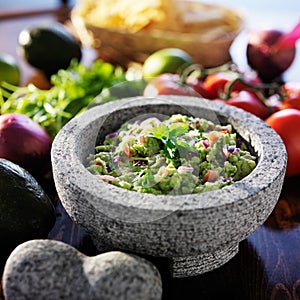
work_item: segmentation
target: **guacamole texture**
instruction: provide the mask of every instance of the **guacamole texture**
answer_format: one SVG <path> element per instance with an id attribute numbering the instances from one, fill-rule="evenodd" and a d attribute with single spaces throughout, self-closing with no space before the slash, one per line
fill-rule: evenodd
<path id="1" fill-rule="evenodd" d="M 238 137 L 230 124 L 223 125 L 217 124 L 205 119 L 180 114 L 176 114 L 162 120 L 152 116 L 146 119 L 126 122 L 115 132 L 108 134 L 101 145 L 96 145 L 95 154 L 90 154 L 88 170 L 97 176 L 102 180 L 119 187 L 138 192 L 146 193 L 175 195 L 197 193 L 219 189 L 232 184 L 248 175 L 256 166 L 256 156 L 251 153 L 244 142 Z"/>

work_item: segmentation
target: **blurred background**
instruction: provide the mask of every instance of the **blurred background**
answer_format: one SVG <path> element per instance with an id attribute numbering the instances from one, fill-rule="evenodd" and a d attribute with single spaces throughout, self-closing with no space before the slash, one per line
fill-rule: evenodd
<path id="1" fill-rule="evenodd" d="M 249 0 L 245 1 L 235 0 L 205 0 L 204 2 L 221 4 L 234 7 L 238 7 L 250 17 L 249 22 L 253 27 L 263 24 L 266 25 L 279 24 L 283 27 L 287 26 L 291 23 L 298 21 L 300 17 L 300 1 L 290 0 L 274 0 L 271 2 L 268 0 Z M 2 15 L 5 11 L 20 10 L 53 8 L 63 3 L 67 3 L 71 6 L 75 5 L 78 0 L 43 0 L 39 1 L 33 0 L 16 0 L 12 1 L 4 0 L 0 0 L 0 11 Z"/>
<path id="2" fill-rule="evenodd" d="M 240 8 L 241 12 L 245 14 L 248 18 L 247 22 L 250 27 L 272 26 L 275 24 L 283 28 L 289 28 L 291 23 L 292 24 L 296 23 L 300 18 L 300 1 L 290 0 L 274 0 L 271 2 L 268 0 L 249 0 L 245 1 L 235 0 L 204 0 L 204 2 L 211 3 L 216 3 L 236 8 Z M 15 10 L 19 11 L 24 10 L 52 9 L 61 4 L 66 3 L 71 6 L 74 6 L 79 0 L 44 0 L 40 1 L 32 0 L 16 0 L 12 1 L 4 0 L 0 0 L 0 14 L 2 15 L 7 12 Z"/>
<path id="3" fill-rule="evenodd" d="M 279 26 L 283 29 L 286 28 L 286 29 L 290 28 L 291 24 L 296 24 L 300 19 L 300 1 L 288 0 L 283 1 L 281 0 L 275 0 L 271 1 L 265 0 L 249 0 L 245 1 L 235 0 L 205 0 L 205 2 L 212 3 L 216 3 L 241 9 L 242 13 L 244 13 L 247 19 L 247 25 L 252 28 L 261 27 L 262 25 L 266 27 L 270 27 L 274 25 Z"/>
<path id="4" fill-rule="evenodd" d="M 271 2 L 268 0 L 248 0 L 244 1 L 236 0 L 203 0 L 204 2 L 224 5 L 239 10 L 244 17 L 245 21 L 244 31 L 238 37 L 232 46 L 231 53 L 237 63 L 242 66 L 245 62 L 245 57 L 240 54 L 244 52 L 244 46 L 245 36 L 249 30 L 274 28 L 285 31 L 291 30 L 300 20 L 300 1 L 290 0 L 274 0 Z M 12 1 L 4 0 L 0 0 L 0 22 L 4 20 L 9 21 L 4 23 L 0 24 L 0 35 L 8 37 L 17 33 L 12 31 L 10 27 L 10 19 L 16 24 L 19 16 L 28 15 L 38 15 L 44 12 L 49 12 L 53 11 L 59 7 L 66 4 L 71 8 L 81 0 L 43 0 L 39 1 L 33 0 L 16 0 Z M 296 66 L 300 64 L 299 50 L 295 62 L 285 75 L 287 81 L 296 75 L 300 78 L 300 72 Z M 6 51 L 5 45 L 0 46 L 0 51 Z M 42 14 L 39 20 L 43 20 Z M 192 1 L 201 1 L 199 0 L 189 0 Z"/>
<path id="5" fill-rule="evenodd" d="M 77 1 L 75 0 L 43 0 L 39 1 L 33 0 L 16 0 L 12 1 L 4 0 L 0 0 L 0 8 L 2 12 L 2 9 L 36 9 L 48 7 L 48 8 L 52 8 L 62 3 L 68 3 L 73 4 Z"/>

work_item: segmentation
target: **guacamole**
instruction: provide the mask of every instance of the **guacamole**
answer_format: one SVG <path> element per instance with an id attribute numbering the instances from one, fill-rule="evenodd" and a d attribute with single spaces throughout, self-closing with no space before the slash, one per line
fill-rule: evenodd
<path id="1" fill-rule="evenodd" d="M 104 181 L 129 190 L 145 193 L 178 195 L 182 194 L 197 193 L 219 189 L 232 184 L 248 175 L 256 167 L 256 157 L 247 149 L 246 145 L 237 135 L 230 124 L 223 125 L 217 124 L 205 119 L 179 114 L 175 114 L 162 121 L 155 117 L 124 123 L 119 130 L 107 135 L 102 144 L 95 147 L 95 154 L 91 154 L 88 159 L 89 163 L 88 170 Z"/>

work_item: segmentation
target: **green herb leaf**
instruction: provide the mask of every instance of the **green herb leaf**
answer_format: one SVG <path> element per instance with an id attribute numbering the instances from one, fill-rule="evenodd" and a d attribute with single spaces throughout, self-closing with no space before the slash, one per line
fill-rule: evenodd
<path id="1" fill-rule="evenodd" d="M 171 139 L 167 139 L 165 143 L 164 150 L 166 157 L 170 158 L 171 159 L 178 158 L 179 156 L 179 154 L 177 146 L 175 141 Z"/>
<path id="2" fill-rule="evenodd" d="M 164 124 L 160 124 L 160 125 L 153 127 L 152 132 L 153 136 L 158 139 L 163 140 L 163 138 L 168 138 L 169 134 L 169 130 L 168 126 Z"/>
<path id="3" fill-rule="evenodd" d="M 179 147 L 183 148 L 188 151 L 192 151 L 192 150 L 196 151 L 195 149 L 191 149 L 193 148 L 185 141 L 178 139 L 176 139 L 176 143 L 177 147 Z"/>
<path id="4" fill-rule="evenodd" d="M 187 124 L 183 124 L 177 125 L 179 124 L 174 124 L 170 127 L 169 132 L 169 137 L 179 137 L 183 135 L 189 131 L 189 128 Z"/>

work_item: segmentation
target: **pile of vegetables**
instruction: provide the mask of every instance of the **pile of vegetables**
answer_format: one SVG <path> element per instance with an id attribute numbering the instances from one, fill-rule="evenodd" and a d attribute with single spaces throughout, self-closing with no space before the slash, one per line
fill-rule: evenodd
<path id="1" fill-rule="evenodd" d="M 251 113 L 262 119 L 274 129 L 281 137 L 286 147 L 288 155 L 288 161 L 286 173 L 287 176 L 300 175 L 300 135 L 296 129 L 299 124 L 300 127 L 300 82 L 289 82 L 285 83 L 279 82 L 264 83 L 256 73 L 239 71 L 235 65 L 228 65 L 218 69 L 210 70 L 203 70 L 200 66 L 195 66 L 192 73 L 187 76 L 181 76 L 177 74 L 162 74 L 149 81 L 144 91 L 144 96 L 168 95 L 173 94 L 179 95 L 204 97 L 213 101 L 218 101 L 228 105 L 235 106 Z"/>
<path id="2" fill-rule="evenodd" d="M 220 101 L 226 104 L 238 107 L 253 114 L 262 119 L 274 129 L 281 137 L 287 149 L 288 157 L 286 176 L 300 175 L 300 134 L 295 130 L 300 123 L 300 82 L 284 82 L 282 78 L 283 73 L 293 64 L 296 52 L 296 43 L 300 36 L 300 22 L 291 31 L 286 33 L 275 29 L 254 31 L 249 34 L 246 54 L 249 69 L 241 71 L 236 64 L 231 63 L 215 68 L 205 69 L 200 65 L 191 64 L 178 74 L 167 72 L 160 74 L 149 80 L 143 92 L 143 96 L 169 95 L 169 94 L 204 97 L 213 101 Z"/>
<path id="3" fill-rule="evenodd" d="M 24 87 L 15 86 L 3 81 L 1 84 L 0 107 L 1 116 L 0 119 L 0 157 L 13 161 L 34 174 L 41 173 L 50 162 L 50 156 L 51 142 L 60 129 L 72 118 L 79 113 L 85 110 L 89 104 L 102 90 L 125 80 L 125 73 L 121 68 L 117 68 L 108 63 L 99 60 L 94 62 L 90 68 L 74 60 L 66 70 L 62 69 L 57 73 L 51 76 L 51 81 L 52 87 L 47 90 L 42 90 L 31 84 Z"/>
<path id="4" fill-rule="evenodd" d="M 19 131 L 24 132 L 22 139 L 26 144 L 27 140 L 32 142 L 32 131 L 24 127 L 19 115 L 25 115 L 45 130 L 44 141 L 52 140 L 63 126 L 72 118 L 90 107 L 121 98 L 139 95 L 149 96 L 164 95 L 180 95 L 202 97 L 241 108 L 264 120 L 277 131 L 285 143 L 289 157 L 286 175 L 291 176 L 300 174 L 300 135 L 290 129 L 300 122 L 300 82 L 283 82 L 281 76 L 293 62 L 296 54 L 296 42 L 300 36 L 300 22 L 288 34 L 277 30 L 264 30 L 253 32 L 249 35 L 246 55 L 248 60 L 249 69 L 241 71 L 233 62 L 214 68 L 204 68 L 198 64 L 194 64 L 189 54 L 182 50 L 174 48 L 161 50 L 148 57 L 141 69 L 137 71 L 139 80 L 128 80 L 128 71 L 101 60 L 96 60 L 89 68 L 74 59 L 67 69 L 61 69 L 50 77 L 51 88 L 47 90 L 42 90 L 31 84 L 24 87 L 15 86 L 2 80 L 0 91 L 0 114 L 15 114 L 14 121 Z M 24 162 L 15 157 L 24 157 L 23 152 L 31 147 L 20 147 L 20 143 L 16 143 L 13 139 L 9 143 L 13 144 L 6 149 L 18 148 L 19 152 L 10 151 L 10 156 L 2 151 L 0 155 L 24 166 Z M 37 142 L 34 147 L 38 147 L 35 152 L 49 151 L 48 146 L 43 148 L 42 143 Z M 0 119 L 0 132 L 5 128 L 6 132 L 10 124 L 4 125 Z M 7 143 L 3 138 L 0 133 L 0 142 Z M 32 153 L 33 158 L 38 154 Z"/>
<path id="5" fill-rule="evenodd" d="M 125 80 L 125 74 L 123 70 L 100 60 L 96 60 L 90 68 L 74 60 L 66 70 L 62 69 L 57 73 L 51 76 L 51 81 L 52 87 L 48 90 L 42 90 L 31 84 L 24 87 L 15 87 L 2 81 L 2 97 L 0 101 L 1 106 L 0 110 L 1 114 L 12 113 L 24 114 L 43 127 L 53 139 L 58 131 L 72 118 L 77 114 L 86 109 L 88 105 L 103 89 L 114 85 Z"/>

